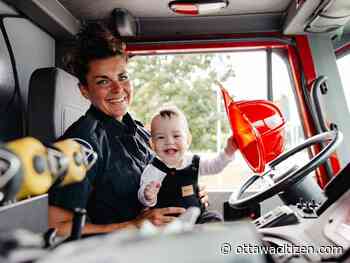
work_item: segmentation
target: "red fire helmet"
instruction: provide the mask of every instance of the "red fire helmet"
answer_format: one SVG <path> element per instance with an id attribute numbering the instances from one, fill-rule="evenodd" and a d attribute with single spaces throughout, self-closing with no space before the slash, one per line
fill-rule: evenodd
<path id="1" fill-rule="evenodd" d="M 229 95 L 227 91 L 220 85 L 224 100 L 227 113 L 233 134 L 235 140 L 240 151 L 252 170 L 257 173 L 261 173 L 264 171 L 266 163 L 270 162 L 281 154 L 284 150 L 284 134 L 285 120 L 280 110 L 276 105 L 269 101 L 261 100 L 239 101 L 235 102 Z"/>

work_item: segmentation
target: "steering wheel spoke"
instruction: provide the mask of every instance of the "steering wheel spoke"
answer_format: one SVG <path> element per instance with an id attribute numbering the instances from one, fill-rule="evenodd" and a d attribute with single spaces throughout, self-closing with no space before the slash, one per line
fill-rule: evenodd
<path id="1" fill-rule="evenodd" d="M 322 133 L 309 138 L 302 143 L 284 153 L 274 160 L 269 163 L 269 170 L 261 176 L 268 176 L 275 168 L 275 167 L 288 159 L 292 156 L 309 147 L 316 144 L 328 143 L 321 151 L 305 164 L 300 167 L 296 165 L 290 168 L 279 176 L 275 178 L 273 185 L 259 192 L 245 198 L 240 198 L 249 187 L 256 182 L 260 175 L 254 175 L 246 180 L 242 185 L 237 193 L 238 194 L 232 194 L 229 200 L 230 205 L 235 208 L 243 208 L 254 203 L 259 203 L 275 195 L 288 189 L 292 185 L 304 179 L 307 175 L 318 167 L 329 158 L 332 153 L 334 152 L 341 142 L 343 137 L 342 133 L 337 130 Z"/>

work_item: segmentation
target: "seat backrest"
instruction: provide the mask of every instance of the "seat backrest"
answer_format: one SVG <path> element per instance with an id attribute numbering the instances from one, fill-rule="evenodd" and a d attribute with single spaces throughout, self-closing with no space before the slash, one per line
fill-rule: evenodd
<path id="1" fill-rule="evenodd" d="M 53 141 L 63 134 L 66 129 L 75 121 L 86 112 L 90 104 L 80 93 L 78 86 L 78 79 L 60 68 L 41 68 L 34 71 L 30 80 L 28 95 L 28 104 L 27 135 L 32 136 L 44 142 L 49 143 Z"/>

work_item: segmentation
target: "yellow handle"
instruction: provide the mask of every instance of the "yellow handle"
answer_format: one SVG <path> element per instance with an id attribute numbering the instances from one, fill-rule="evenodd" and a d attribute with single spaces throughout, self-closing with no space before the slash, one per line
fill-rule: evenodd
<path id="1" fill-rule="evenodd" d="M 60 141 L 53 144 L 56 148 L 62 152 L 69 160 L 68 168 L 65 174 L 65 178 L 61 184 L 62 186 L 82 181 L 85 177 L 87 171 L 86 167 L 84 163 L 84 155 L 81 148 L 81 145 L 77 142 L 71 139 L 65 139 L 67 140 Z"/>
<path id="2" fill-rule="evenodd" d="M 48 167 L 47 155 L 47 151 L 40 141 L 30 137 L 24 138 L 12 141 L 6 144 L 5 147 L 12 151 L 20 160 L 22 165 L 23 177 L 20 189 L 16 196 L 18 200 L 25 198 L 29 196 L 39 195 L 47 192 L 53 182 L 51 174 Z"/>

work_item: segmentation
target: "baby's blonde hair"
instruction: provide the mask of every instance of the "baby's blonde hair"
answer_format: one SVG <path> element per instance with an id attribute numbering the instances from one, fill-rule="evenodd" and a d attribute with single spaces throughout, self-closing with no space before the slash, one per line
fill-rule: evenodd
<path id="1" fill-rule="evenodd" d="M 160 117 L 163 119 L 168 118 L 170 119 L 175 116 L 176 117 L 178 117 L 183 120 L 186 128 L 186 132 L 189 132 L 189 129 L 187 119 L 185 115 L 177 106 L 173 105 L 165 105 L 161 107 L 160 107 L 152 117 L 151 120 L 151 133 L 152 135 L 152 131 L 153 123 L 154 119 L 159 116 Z"/>

